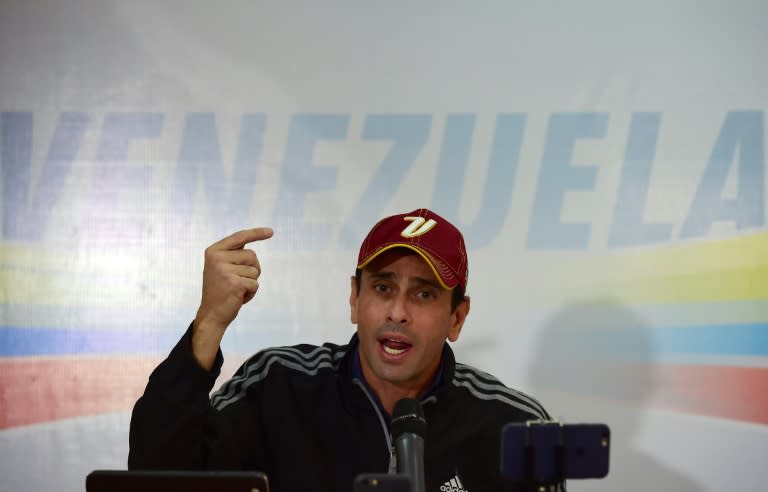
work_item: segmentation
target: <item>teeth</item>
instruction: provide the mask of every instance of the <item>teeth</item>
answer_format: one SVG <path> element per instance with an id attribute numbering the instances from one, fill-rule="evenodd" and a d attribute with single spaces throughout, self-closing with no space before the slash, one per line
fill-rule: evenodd
<path id="1" fill-rule="evenodd" d="M 399 349 L 401 350 L 391 348 L 385 345 L 383 345 L 384 351 L 389 354 L 393 355 L 397 355 L 401 354 L 405 352 L 405 349 Z"/>

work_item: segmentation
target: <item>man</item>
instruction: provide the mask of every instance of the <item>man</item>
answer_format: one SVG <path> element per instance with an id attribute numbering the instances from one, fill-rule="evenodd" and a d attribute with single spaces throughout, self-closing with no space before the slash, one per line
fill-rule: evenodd
<path id="1" fill-rule="evenodd" d="M 242 248 L 248 243 L 272 237 L 271 229 L 241 230 L 206 249 L 201 304 L 193 324 L 165 361 L 152 374 L 144 394 L 136 404 L 131 422 L 129 467 L 163 469 L 244 469 L 265 471 L 275 491 L 349 491 L 357 474 L 394 471 L 395 461 L 389 422 L 395 402 L 405 397 L 421 399 L 427 423 L 424 460 L 427 492 L 517 490 L 499 476 L 501 427 L 508 422 L 549 418 L 536 400 L 506 387 L 490 375 L 456 362 L 446 340 L 457 341 L 471 306 L 465 293 L 468 265 L 463 236 L 452 224 L 428 209 L 421 209 L 387 218 L 376 224 L 362 243 L 349 297 L 351 322 L 358 328 L 347 345 L 298 346 L 268 349 L 253 355 L 209 401 L 208 397 L 223 361 L 219 346 L 225 331 L 243 305 L 256 295 L 261 268 L 254 252 Z"/>

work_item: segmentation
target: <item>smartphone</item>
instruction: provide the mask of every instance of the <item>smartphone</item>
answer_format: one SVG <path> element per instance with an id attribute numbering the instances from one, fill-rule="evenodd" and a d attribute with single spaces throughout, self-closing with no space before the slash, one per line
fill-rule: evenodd
<path id="1" fill-rule="evenodd" d="M 409 478 L 405 475 L 389 474 L 361 474 L 356 477 L 354 481 L 354 492 L 411 492 L 411 483 Z"/>
<path id="2" fill-rule="evenodd" d="M 604 478 L 609 472 L 610 430 L 606 424 L 562 424 L 558 422 L 536 422 L 534 423 L 509 423 L 502 429 L 501 449 L 501 474 L 506 479 L 520 481 L 532 480 L 538 483 L 555 482 L 561 478 L 571 479 Z"/>
<path id="3" fill-rule="evenodd" d="M 610 430 L 606 424 L 567 424 L 563 430 L 565 470 L 568 478 L 576 479 L 591 478 L 604 478 L 609 473 L 610 443 Z"/>

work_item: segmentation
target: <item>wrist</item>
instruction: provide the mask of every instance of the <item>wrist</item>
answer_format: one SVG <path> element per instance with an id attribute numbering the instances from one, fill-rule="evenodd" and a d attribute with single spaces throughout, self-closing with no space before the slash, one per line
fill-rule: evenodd
<path id="1" fill-rule="evenodd" d="M 193 355 L 200 365 L 200 366 L 209 371 L 213 368 L 223 335 L 226 326 L 208 320 L 196 318 L 193 324 L 191 343 L 191 347 Z"/>

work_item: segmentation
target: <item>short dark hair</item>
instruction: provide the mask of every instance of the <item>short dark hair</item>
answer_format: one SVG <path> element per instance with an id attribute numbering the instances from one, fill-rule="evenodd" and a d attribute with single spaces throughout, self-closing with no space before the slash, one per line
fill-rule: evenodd
<path id="1" fill-rule="evenodd" d="M 465 287 L 461 285 L 457 285 L 451 292 L 452 293 L 451 304 L 451 312 L 455 311 L 458 306 L 464 301 L 468 299 L 465 294 Z M 357 268 L 355 272 L 356 288 L 359 294 L 361 283 L 362 273 L 362 269 Z"/>

